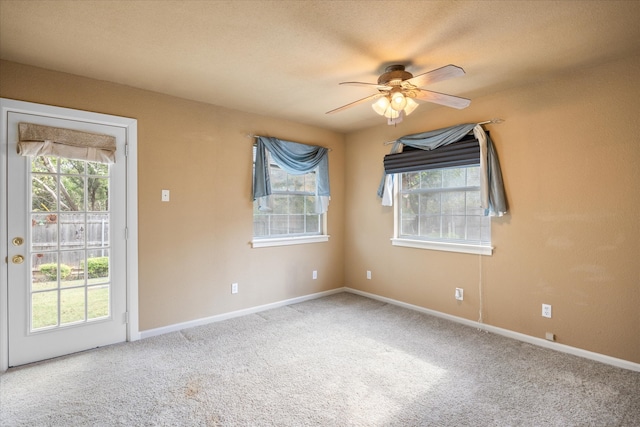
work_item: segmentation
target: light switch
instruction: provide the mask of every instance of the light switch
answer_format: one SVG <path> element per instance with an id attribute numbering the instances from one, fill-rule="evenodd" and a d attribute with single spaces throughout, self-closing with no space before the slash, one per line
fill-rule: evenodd
<path id="1" fill-rule="evenodd" d="M 169 202 L 170 200 L 170 191 L 168 190 L 162 190 L 162 193 L 161 198 L 162 202 Z"/>

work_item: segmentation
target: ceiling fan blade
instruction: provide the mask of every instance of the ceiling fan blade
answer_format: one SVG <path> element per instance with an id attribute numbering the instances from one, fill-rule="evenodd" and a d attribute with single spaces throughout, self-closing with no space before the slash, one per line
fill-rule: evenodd
<path id="1" fill-rule="evenodd" d="M 374 100 L 384 95 L 380 93 L 377 93 L 361 99 L 345 105 L 327 112 L 326 113 L 326 114 L 330 114 L 338 112 L 349 108 L 370 100 Z"/>
<path id="2" fill-rule="evenodd" d="M 390 90 L 393 88 L 390 86 L 377 84 L 377 83 L 356 82 L 342 82 L 338 84 L 340 85 L 355 86 L 365 86 L 369 87 L 373 86 L 380 90 Z"/>
<path id="3" fill-rule="evenodd" d="M 417 87 L 422 87 L 428 84 L 435 83 L 455 77 L 461 76 L 465 74 L 464 70 L 460 67 L 453 65 L 449 65 L 415 76 L 403 82 L 403 83 L 407 82 Z"/>
<path id="4" fill-rule="evenodd" d="M 458 109 L 462 109 L 468 107 L 471 102 L 469 99 L 464 98 L 440 93 L 431 91 L 421 90 L 416 94 L 415 99 L 421 100 L 442 105 Z"/>

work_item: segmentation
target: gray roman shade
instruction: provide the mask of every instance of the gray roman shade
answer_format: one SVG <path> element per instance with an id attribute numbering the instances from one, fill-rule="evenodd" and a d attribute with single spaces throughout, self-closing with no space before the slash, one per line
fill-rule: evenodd
<path id="1" fill-rule="evenodd" d="M 507 213 L 507 208 L 501 171 L 496 152 L 491 139 L 480 124 L 467 123 L 430 131 L 405 136 L 394 141 L 390 155 L 385 157 L 384 164 L 385 170 L 378 189 L 378 195 L 382 200 L 382 206 L 393 206 L 393 197 L 394 177 L 396 173 L 421 170 L 427 169 L 480 164 L 480 176 L 481 206 L 485 211 L 485 215 L 496 216 L 501 216 Z M 468 146 L 469 139 L 474 137 L 471 143 L 479 145 L 479 154 Z M 422 155 L 408 149 L 404 151 L 403 147 L 410 147 L 427 152 Z M 473 137 L 468 136 L 472 130 Z M 447 151 L 443 149 L 451 146 Z"/>
<path id="2" fill-rule="evenodd" d="M 57 156 L 65 158 L 110 164 L 115 162 L 116 138 L 109 135 L 91 133 L 68 129 L 40 125 L 29 123 L 19 123 L 19 131 L 18 154 L 25 156 Z"/>
<path id="3" fill-rule="evenodd" d="M 475 138 L 471 137 L 449 145 L 443 146 L 433 150 L 424 150 L 412 148 L 407 146 L 402 152 L 384 156 L 384 168 L 386 174 L 410 172 L 440 168 L 467 166 L 476 165 L 480 165 L 480 146 L 478 142 Z"/>

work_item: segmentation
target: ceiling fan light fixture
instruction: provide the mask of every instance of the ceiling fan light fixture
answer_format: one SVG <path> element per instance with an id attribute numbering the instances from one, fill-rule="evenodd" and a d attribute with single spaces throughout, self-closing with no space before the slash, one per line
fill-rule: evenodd
<path id="1" fill-rule="evenodd" d="M 372 104 L 372 107 L 375 112 L 380 115 L 385 115 L 386 110 L 389 108 L 390 100 L 385 96 L 382 97 L 380 97 L 377 101 Z"/>
<path id="2" fill-rule="evenodd" d="M 407 99 L 404 95 L 403 93 L 398 91 L 392 94 L 390 105 L 393 110 L 397 111 L 401 111 L 406 107 L 407 103 Z"/>
<path id="3" fill-rule="evenodd" d="M 385 110 L 384 115 L 385 117 L 389 119 L 396 119 L 400 116 L 401 112 L 394 109 L 390 106 Z"/>
<path id="4" fill-rule="evenodd" d="M 390 125 L 394 125 L 394 126 L 403 121 L 403 119 L 405 115 L 404 111 L 399 111 L 401 112 L 395 112 L 397 113 L 395 117 L 388 117 L 388 119 L 387 124 Z"/>
<path id="5" fill-rule="evenodd" d="M 404 113 L 407 115 L 411 114 L 418 106 L 419 104 L 412 99 L 413 98 L 406 97 L 406 105 L 404 109 Z"/>

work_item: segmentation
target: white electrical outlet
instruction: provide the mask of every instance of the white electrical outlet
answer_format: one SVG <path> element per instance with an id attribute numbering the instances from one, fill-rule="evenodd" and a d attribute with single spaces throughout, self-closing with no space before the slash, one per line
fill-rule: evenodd
<path id="1" fill-rule="evenodd" d="M 455 299 L 458 300 L 462 301 L 463 299 L 463 289 L 461 288 L 456 288 L 455 291 Z"/>
<path id="2" fill-rule="evenodd" d="M 231 288 L 231 293 L 233 294 L 237 294 L 238 292 L 238 283 L 232 283 Z"/>
<path id="3" fill-rule="evenodd" d="M 161 193 L 161 201 L 164 202 L 169 202 L 170 200 L 170 190 L 162 190 Z"/>
<path id="4" fill-rule="evenodd" d="M 315 280 L 318 278 L 318 274 L 316 270 L 315 269 L 312 273 L 312 279 Z"/>
<path id="5" fill-rule="evenodd" d="M 371 271 L 367 271 L 366 273 L 366 277 L 369 281 L 370 279 L 371 281 L 372 275 Z"/>
<path id="6" fill-rule="evenodd" d="M 552 316 L 552 306 L 548 304 L 542 304 L 542 316 L 547 318 L 551 318 Z"/>

